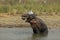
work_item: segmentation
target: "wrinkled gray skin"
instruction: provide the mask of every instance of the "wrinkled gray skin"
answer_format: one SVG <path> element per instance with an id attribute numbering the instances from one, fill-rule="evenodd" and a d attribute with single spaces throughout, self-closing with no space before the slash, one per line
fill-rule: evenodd
<path id="1" fill-rule="evenodd" d="M 37 34 L 47 34 L 48 33 L 48 29 L 46 25 L 41 19 L 37 18 L 35 14 L 30 15 L 28 14 L 23 14 L 22 17 L 23 20 L 26 20 L 26 22 L 30 23 L 34 33 Z M 36 23 L 35 24 L 30 22 L 34 19 L 36 20 Z"/>

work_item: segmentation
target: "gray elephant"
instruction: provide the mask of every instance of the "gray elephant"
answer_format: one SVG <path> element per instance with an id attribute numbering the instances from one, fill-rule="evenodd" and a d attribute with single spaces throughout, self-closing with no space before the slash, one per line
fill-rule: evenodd
<path id="1" fill-rule="evenodd" d="M 33 30 L 33 33 L 38 34 L 47 34 L 48 33 L 48 29 L 46 25 L 41 19 L 37 18 L 35 14 L 23 14 L 22 17 L 23 20 L 26 20 L 26 22 L 30 23 L 31 26 Z"/>

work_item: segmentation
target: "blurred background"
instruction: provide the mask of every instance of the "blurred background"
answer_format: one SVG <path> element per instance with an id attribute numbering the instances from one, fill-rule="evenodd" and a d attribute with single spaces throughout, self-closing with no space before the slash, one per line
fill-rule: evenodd
<path id="1" fill-rule="evenodd" d="M 0 0 L 0 13 L 6 13 L 10 15 L 13 15 L 25 13 L 29 10 L 32 9 L 34 13 L 36 13 L 38 15 L 52 15 L 50 16 L 56 15 L 60 16 L 60 0 Z"/>
<path id="2" fill-rule="evenodd" d="M 53 28 L 51 27 L 56 28 L 60 28 L 60 0 L 0 0 L 0 27 L 10 27 L 8 28 L 15 27 L 29 27 L 30 25 L 21 19 L 21 15 L 28 12 L 30 10 L 31 10 L 36 14 L 37 14 L 39 18 L 40 18 L 46 23 L 48 27 Z M 27 26 L 27 24 L 28 24 L 28 25 Z"/>

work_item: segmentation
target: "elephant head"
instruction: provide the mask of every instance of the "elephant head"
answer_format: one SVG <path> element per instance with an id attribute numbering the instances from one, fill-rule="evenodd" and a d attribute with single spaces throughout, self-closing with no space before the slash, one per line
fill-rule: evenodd
<path id="1" fill-rule="evenodd" d="M 27 20 L 25 21 L 31 23 L 29 22 L 33 22 L 31 20 L 36 18 L 36 15 L 34 14 L 28 15 L 30 14 L 23 14 L 22 17 L 23 20 Z"/>

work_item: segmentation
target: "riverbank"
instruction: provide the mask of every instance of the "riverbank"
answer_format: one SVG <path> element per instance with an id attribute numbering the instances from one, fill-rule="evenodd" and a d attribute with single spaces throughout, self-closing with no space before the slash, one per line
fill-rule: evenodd
<path id="1" fill-rule="evenodd" d="M 8 26 L 8 28 L 21 27 L 30 27 L 30 25 L 31 24 L 27 23 L 20 18 L 22 17 L 18 15 L 17 17 L 17 15 L 13 16 L 12 15 L 0 14 L 0 27 L 7 28 Z M 60 28 L 60 16 L 37 16 L 40 18 L 45 22 L 49 29 L 50 28 Z"/>

